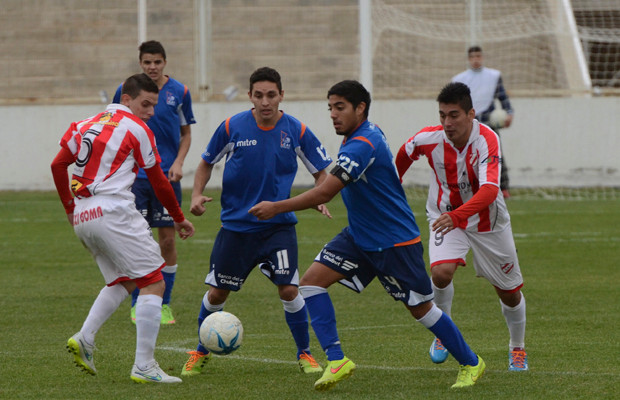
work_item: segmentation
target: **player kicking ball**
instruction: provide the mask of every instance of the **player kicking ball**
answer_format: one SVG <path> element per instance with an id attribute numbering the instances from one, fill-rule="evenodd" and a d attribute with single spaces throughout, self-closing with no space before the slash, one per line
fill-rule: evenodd
<path id="1" fill-rule="evenodd" d="M 290 199 L 274 202 L 262 201 L 248 211 L 261 220 L 269 220 L 280 213 L 307 209 L 329 201 L 340 192 L 348 213 L 349 226 L 345 228 L 323 248 L 300 280 L 300 290 L 306 302 L 313 329 L 329 361 L 322 377 L 314 383 L 315 390 L 326 391 L 355 372 L 356 365 L 343 352 L 337 331 L 335 311 L 327 288 L 338 282 L 359 293 L 376 277 L 391 296 L 404 304 L 414 318 L 441 340 L 461 366 L 453 389 L 473 386 L 485 371 L 485 361 L 471 350 L 453 321 L 432 302 L 433 294 L 429 277 L 426 272 L 419 230 L 393 163 L 393 158 L 383 132 L 367 119 L 371 100 L 369 92 L 358 82 L 348 80 L 335 84 L 328 92 L 328 106 L 336 133 L 344 137 L 336 165 L 324 181 L 314 188 Z"/>
<path id="2" fill-rule="evenodd" d="M 194 225 L 184 217 L 171 186 L 161 168 L 153 134 L 145 123 L 153 114 L 159 91 L 157 85 L 145 74 L 136 74 L 124 81 L 120 104 L 109 104 L 103 113 L 71 125 L 60 141 L 61 148 L 51 165 L 55 184 L 69 221 L 78 237 L 93 255 L 105 280 L 105 285 L 96 298 L 80 330 L 68 340 L 67 347 L 77 366 L 93 376 L 97 373 L 93 358 L 96 333 L 135 288 L 141 289 L 136 304 L 136 345 L 135 360 L 130 375 L 131 380 L 140 383 L 179 383 L 182 379 L 165 374 L 153 356 L 159 330 L 165 286 L 161 270 L 166 266 L 146 221 L 135 208 L 133 195 L 130 190 L 138 169 L 143 167 L 158 197 L 173 217 L 175 228 L 182 240 L 194 235 Z M 75 164 L 71 184 L 68 177 L 68 166 Z"/>

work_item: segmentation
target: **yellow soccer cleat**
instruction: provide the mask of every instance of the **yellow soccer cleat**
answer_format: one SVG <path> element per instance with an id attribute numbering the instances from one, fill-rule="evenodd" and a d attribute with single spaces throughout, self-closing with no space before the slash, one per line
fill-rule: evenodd
<path id="1" fill-rule="evenodd" d="M 450 388 L 455 389 L 465 388 L 473 386 L 477 381 L 483 374 L 485 370 L 486 366 L 484 360 L 478 355 L 478 363 L 476 366 L 462 365 L 460 366 L 460 370 L 455 384 Z"/>
<path id="2" fill-rule="evenodd" d="M 346 357 L 340 360 L 329 361 L 321 378 L 314 383 L 314 388 L 319 391 L 326 391 L 331 389 L 339 382 L 347 378 L 352 375 L 356 367 L 356 366 L 351 360 Z"/>

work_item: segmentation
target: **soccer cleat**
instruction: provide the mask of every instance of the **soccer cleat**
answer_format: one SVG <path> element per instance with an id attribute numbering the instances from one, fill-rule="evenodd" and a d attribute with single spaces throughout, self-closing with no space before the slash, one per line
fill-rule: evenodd
<path id="1" fill-rule="evenodd" d="M 130 377 L 134 382 L 139 383 L 179 383 L 183 381 L 177 377 L 170 376 L 163 371 L 159 366 L 156 361 L 151 367 L 143 371 L 134 364 L 131 373 Z"/>
<path id="2" fill-rule="evenodd" d="M 321 378 L 314 383 L 314 388 L 319 391 L 325 391 L 329 390 L 339 382 L 351 376 L 357 366 L 347 357 L 344 358 L 340 360 L 329 361 Z"/>
<path id="3" fill-rule="evenodd" d="M 135 305 L 131 307 L 130 315 L 131 317 L 131 321 L 135 326 L 136 322 L 136 307 Z"/>
<path id="4" fill-rule="evenodd" d="M 528 365 L 527 354 L 523 348 L 515 348 L 509 352 L 509 371 L 528 371 Z"/>
<path id="5" fill-rule="evenodd" d="M 460 369 L 458 374 L 456 383 L 450 388 L 455 389 L 470 387 L 474 385 L 480 377 L 482 377 L 486 367 L 484 360 L 478 355 L 478 363 L 476 366 L 464 365 L 460 365 Z"/>
<path id="6" fill-rule="evenodd" d="M 168 304 L 163 304 L 162 306 L 161 319 L 161 325 L 169 325 L 177 323 L 172 313 L 172 311 Z"/>
<path id="7" fill-rule="evenodd" d="M 203 368 L 210 359 L 211 357 L 211 352 L 205 353 L 207 354 L 197 351 L 191 351 L 187 353 L 190 354 L 190 358 L 185 364 L 181 373 L 181 376 L 191 376 L 200 374 L 203 372 Z"/>
<path id="8" fill-rule="evenodd" d="M 302 372 L 307 374 L 312 373 L 318 373 L 324 371 L 321 367 L 316 361 L 312 355 L 304 351 L 300 356 L 298 360 L 298 364 Z"/>
<path id="9" fill-rule="evenodd" d="M 446 361 L 448 357 L 449 353 L 447 349 L 446 349 L 438 338 L 435 338 L 432 343 L 429 352 L 430 358 L 433 363 L 442 363 Z"/>
<path id="10" fill-rule="evenodd" d="M 80 331 L 68 339 L 66 347 L 70 353 L 72 353 L 74 357 L 74 361 L 77 366 L 86 372 L 92 375 L 96 375 L 96 369 L 94 365 L 93 355 L 94 349 L 94 345 L 90 345 L 86 343 Z"/>

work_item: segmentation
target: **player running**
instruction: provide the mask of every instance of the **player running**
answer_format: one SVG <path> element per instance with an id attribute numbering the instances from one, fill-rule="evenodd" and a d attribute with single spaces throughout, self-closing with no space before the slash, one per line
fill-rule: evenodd
<path id="1" fill-rule="evenodd" d="M 328 92 L 328 104 L 336 134 L 344 136 L 337 163 L 322 184 L 291 199 L 276 202 L 262 201 L 248 211 L 262 220 L 269 220 L 281 213 L 305 209 L 327 202 L 340 192 L 348 213 L 349 225 L 323 248 L 300 281 L 300 290 L 305 298 L 313 329 L 329 360 L 323 376 L 313 384 L 316 390 L 330 390 L 334 385 L 352 374 L 356 366 L 343 352 L 338 335 L 334 308 L 327 289 L 334 283 L 339 282 L 359 293 L 376 277 L 393 298 L 402 302 L 416 320 L 440 338 L 461 366 L 456 383 L 451 387 L 456 389 L 474 385 L 484 372 L 485 362 L 470 349 L 453 321 L 432 302 L 433 296 L 430 280 L 426 272 L 420 235 L 414 216 L 408 204 L 393 163 L 393 158 L 383 132 L 367 119 L 371 100 L 369 92 L 359 82 L 346 80 L 336 84 Z"/>
<path id="2" fill-rule="evenodd" d="M 139 167 L 144 169 L 158 197 L 173 217 L 175 228 L 183 240 L 194 234 L 194 227 L 184 216 L 176 200 L 174 192 L 161 168 L 153 134 L 145 123 L 153 114 L 158 92 L 157 86 L 145 73 L 130 76 L 124 83 L 120 104 L 109 104 L 103 113 L 71 125 L 60 141 L 61 148 L 51 165 L 55 185 L 69 220 L 77 236 L 92 254 L 100 269 L 106 284 L 94 302 L 81 329 L 67 341 L 67 347 L 74 356 L 75 364 L 90 374 L 97 374 L 93 357 L 96 333 L 122 302 L 136 287 L 141 289 L 136 304 L 136 328 L 137 336 L 135 360 L 130 376 L 133 381 L 141 383 L 178 383 L 181 379 L 167 375 L 155 361 L 154 352 L 160 324 L 164 283 L 161 271 L 166 265 L 147 223 L 134 206 L 134 196 L 130 190 Z M 67 172 L 70 164 L 75 164 L 70 185 Z"/>
<path id="3" fill-rule="evenodd" d="M 501 309 L 510 333 L 509 352 L 509 371 L 528 371 L 528 362 L 525 350 L 526 302 L 521 290 L 523 281 L 511 228 L 510 218 L 499 184 L 502 158 L 499 138 L 490 128 L 476 120 L 469 87 L 462 83 L 451 83 L 444 87 L 437 98 L 441 125 L 425 128 L 409 139 L 400 149 L 396 158 L 396 164 L 401 178 L 412 163 L 425 155 L 434 173 L 431 177 L 426 207 L 430 231 L 429 252 L 435 304 L 450 316 L 454 293 L 453 278 L 458 266 L 465 266 L 467 252 L 472 249 L 475 273 L 485 278 L 493 285 L 500 299 Z M 441 339 L 435 338 L 430 349 L 431 360 L 436 363 L 444 362 L 449 357 Z"/>

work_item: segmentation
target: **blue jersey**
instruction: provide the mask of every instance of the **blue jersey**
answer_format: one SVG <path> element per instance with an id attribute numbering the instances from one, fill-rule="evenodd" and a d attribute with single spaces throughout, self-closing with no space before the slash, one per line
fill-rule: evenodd
<path id="1" fill-rule="evenodd" d="M 156 139 L 156 145 L 162 160 L 161 165 L 162 170 L 167 173 L 177 157 L 180 143 L 180 127 L 183 126 L 196 123 L 192 110 L 192 104 L 190 92 L 187 86 L 172 78 L 168 77 L 167 81 L 159 92 L 158 102 L 154 109 L 154 115 L 148 120 L 147 124 L 154 134 Z M 114 103 L 120 103 L 122 83 L 117 90 L 113 100 Z M 139 178 L 147 178 L 146 173 L 141 168 L 137 176 Z"/>
<path id="2" fill-rule="evenodd" d="M 250 109 L 235 115 L 222 122 L 215 132 L 202 156 L 203 160 L 212 165 L 225 158 L 225 165 L 223 176 L 221 202 L 222 209 L 221 218 L 224 229 L 240 232 L 252 232 L 267 229 L 274 224 L 295 224 L 297 220 L 293 212 L 280 214 L 268 221 L 261 221 L 247 212 L 251 207 L 262 201 L 277 201 L 289 198 L 291 189 L 298 168 L 297 157 L 299 157 L 310 173 L 314 174 L 326 168 L 331 162 L 321 143 L 306 125 L 291 116 L 284 113 L 273 128 L 259 127 Z"/>
<path id="3" fill-rule="evenodd" d="M 393 161 L 393 157 L 384 134 L 378 127 L 366 120 L 341 144 L 337 164 L 349 173 L 353 181 L 344 187 L 341 194 L 348 212 L 349 230 L 356 244 L 362 249 L 368 251 L 377 251 L 418 240 L 420 232 L 400 181 Z"/>

